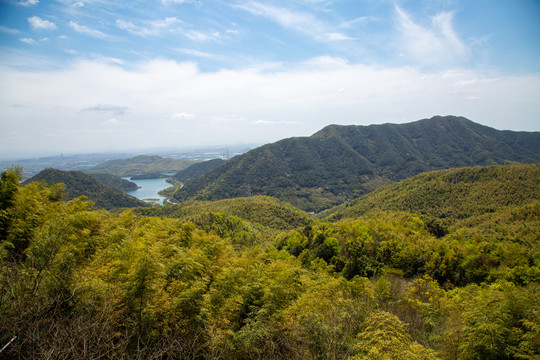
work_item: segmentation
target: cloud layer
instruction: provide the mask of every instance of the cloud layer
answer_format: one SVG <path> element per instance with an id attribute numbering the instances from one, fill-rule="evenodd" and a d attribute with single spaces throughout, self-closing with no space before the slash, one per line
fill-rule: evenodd
<path id="1" fill-rule="evenodd" d="M 537 96 L 540 92 L 539 76 L 492 77 L 475 71 L 460 69 L 437 72 L 422 72 L 408 67 L 382 68 L 350 64 L 343 59 L 323 57 L 313 59 L 289 68 L 275 68 L 271 72 L 254 68 L 204 73 L 193 63 L 158 60 L 142 62 L 128 69 L 106 61 L 81 61 L 66 70 L 34 73 L 1 68 L 4 80 L 0 88 L 0 95 L 4 103 L 0 117 L 13 119 L 6 127 L 4 134 L 25 134 L 44 146 L 79 149 L 96 147 L 107 148 L 127 148 L 135 144 L 147 146 L 175 146 L 274 141 L 284 137 L 309 135 L 329 124 L 368 124 L 386 122 L 407 122 L 439 114 L 467 115 L 472 120 L 502 129 L 508 129 L 512 118 L 512 129 L 532 130 L 523 119 L 538 118 Z M 18 136 L 3 137 L 2 150 L 17 146 Z M 45 141 L 56 137 L 60 140 L 46 145 Z M 33 119 L 33 125 L 28 128 L 28 119 Z"/>

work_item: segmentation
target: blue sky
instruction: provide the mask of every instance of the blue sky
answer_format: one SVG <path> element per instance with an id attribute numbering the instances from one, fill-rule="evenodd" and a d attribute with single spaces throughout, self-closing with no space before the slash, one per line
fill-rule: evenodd
<path id="1" fill-rule="evenodd" d="M 540 2 L 536 0 L 433 0 L 429 1 L 385 0 L 270 0 L 155 0 L 149 1 L 57 0 L 0 0 L 0 153 L 5 155 L 66 153 L 160 147 L 176 147 L 242 143 L 266 143 L 293 136 L 308 136 L 329 124 L 354 124 L 403 123 L 437 115 L 461 115 L 479 123 L 501 129 L 538 131 L 540 122 Z"/>

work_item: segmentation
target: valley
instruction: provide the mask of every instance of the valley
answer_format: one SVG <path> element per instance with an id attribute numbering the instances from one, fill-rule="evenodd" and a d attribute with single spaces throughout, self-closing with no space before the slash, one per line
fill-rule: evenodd
<path id="1" fill-rule="evenodd" d="M 0 187 L 0 342 L 6 344 L 17 334 L 5 352 L 11 357 L 40 358 L 53 353 L 57 358 L 342 359 L 534 359 L 540 356 L 539 326 L 540 316 L 540 133 L 501 132 L 459 117 L 435 117 L 408 124 L 367 126 L 328 126 L 310 137 L 286 139 L 249 150 L 229 159 L 197 160 L 142 156 L 103 162 L 86 172 L 46 169 L 22 183 L 22 169 L 14 167 L 2 172 Z M 171 185 L 165 178 L 143 179 L 153 173 L 166 174 L 174 185 L 161 192 L 166 205 L 149 204 L 160 188 Z M 142 189 L 151 190 L 148 195 L 128 196 Z M 130 173 L 142 175 L 142 179 L 127 181 Z"/>

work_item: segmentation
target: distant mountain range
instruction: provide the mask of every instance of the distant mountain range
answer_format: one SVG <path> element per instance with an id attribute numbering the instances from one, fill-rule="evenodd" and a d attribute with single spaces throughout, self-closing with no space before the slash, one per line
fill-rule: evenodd
<path id="1" fill-rule="evenodd" d="M 330 125 L 309 137 L 289 138 L 251 150 L 220 165 L 188 183 L 173 195 L 177 201 L 196 200 L 214 200 L 254 195 L 267 195 L 286 201 L 303 210 L 318 212 L 352 199 L 380 187 L 427 171 L 468 166 L 527 163 L 540 162 L 540 132 L 526 132 L 501 131 L 475 123 L 463 117 L 448 116 L 431 118 L 405 124 L 390 124 L 363 126 L 346 126 Z"/>
<path id="2" fill-rule="evenodd" d="M 110 210 L 116 208 L 130 208 L 144 206 L 149 206 L 145 202 L 129 195 L 123 191 L 108 185 L 90 175 L 76 171 L 65 171 L 49 168 L 40 172 L 36 175 L 22 184 L 43 181 L 49 185 L 53 185 L 62 182 L 65 186 L 64 193 L 67 201 L 82 196 L 86 196 L 89 200 L 93 201 L 96 207 Z M 106 181 L 111 181 L 107 176 Z"/>
<path id="3" fill-rule="evenodd" d="M 185 169 L 198 162 L 194 160 L 165 158 L 158 156 L 139 155 L 135 157 L 127 159 L 110 160 L 85 170 L 86 173 L 106 173 L 122 177 L 133 176 L 138 176 L 141 178 L 155 178 L 160 176 L 160 173 L 174 173 Z"/>

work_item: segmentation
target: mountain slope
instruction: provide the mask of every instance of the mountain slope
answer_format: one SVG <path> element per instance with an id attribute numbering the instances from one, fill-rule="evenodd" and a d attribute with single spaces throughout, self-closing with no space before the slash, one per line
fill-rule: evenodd
<path id="1" fill-rule="evenodd" d="M 125 191 L 129 191 L 138 189 L 138 185 L 135 183 L 124 179 L 118 176 L 113 175 L 105 173 L 90 173 L 90 175 L 101 182 L 118 190 Z"/>
<path id="2" fill-rule="evenodd" d="M 423 173 L 397 183 L 384 187 L 350 202 L 329 210 L 321 215 L 325 216 L 329 219 L 354 218 L 368 214 L 383 211 L 401 211 L 432 216 L 443 219 L 449 218 L 458 220 L 495 212 L 504 207 L 513 206 L 525 206 L 537 202 L 540 198 L 540 164 L 527 164 L 525 165 L 508 165 L 451 169 Z"/>
<path id="3" fill-rule="evenodd" d="M 225 162 L 224 160 L 217 158 L 219 159 L 214 159 L 197 163 L 192 165 L 185 169 L 180 171 L 171 177 L 172 178 L 185 184 L 190 181 L 192 181 Z"/>
<path id="4" fill-rule="evenodd" d="M 136 209 L 135 212 L 142 215 L 167 217 L 172 218 L 193 219 L 204 215 L 216 213 L 221 213 L 238 217 L 253 223 L 257 223 L 269 228 L 280 230 L 289 230 L 306 225 L 315 219 L 311 215 L 277 199 L 265 196 L 256 196 L 214 201 L 190 201 L 180 204 L 161 207 L 154 207 L 142 209 Z"/>
<path id="5" fill-rule="evenodd" d="M 346 126 L 330 125 L 310 137 L 290 138 L 257 148 L 234 158 L 188 184 L 174 195 L 179 202 L 190 199 L 215 200 L 250 195 L 268 195 L 286 201 L 303 210 L 317 212 L 369 192 L 381 186 L 427 171 L 453 167 L 521 163 L 534 163 L 540 161 L 540 133 L 501 131 L 480 125 L 461 117 L 447 116 L 428 119 L 406 124 L 389 124 L 365 126 Z"/>
<path id="6" fill-rule="evenodd" d="M 89 200 L 93 201 L 96 207 L 107 209 L 130 207 L 149 206 L 146 203 L 121 191 L 104 184 L 90 175 L 75 171 L 65 171 L 49 168 L 42 171 L 23 183 L 24 184 L 32 182 L 45 181 L 49 186 L 58 183 L 62 183 L 66 185 L 64 191 L 67 201 L 81 196 L 86 196 Z"/>

